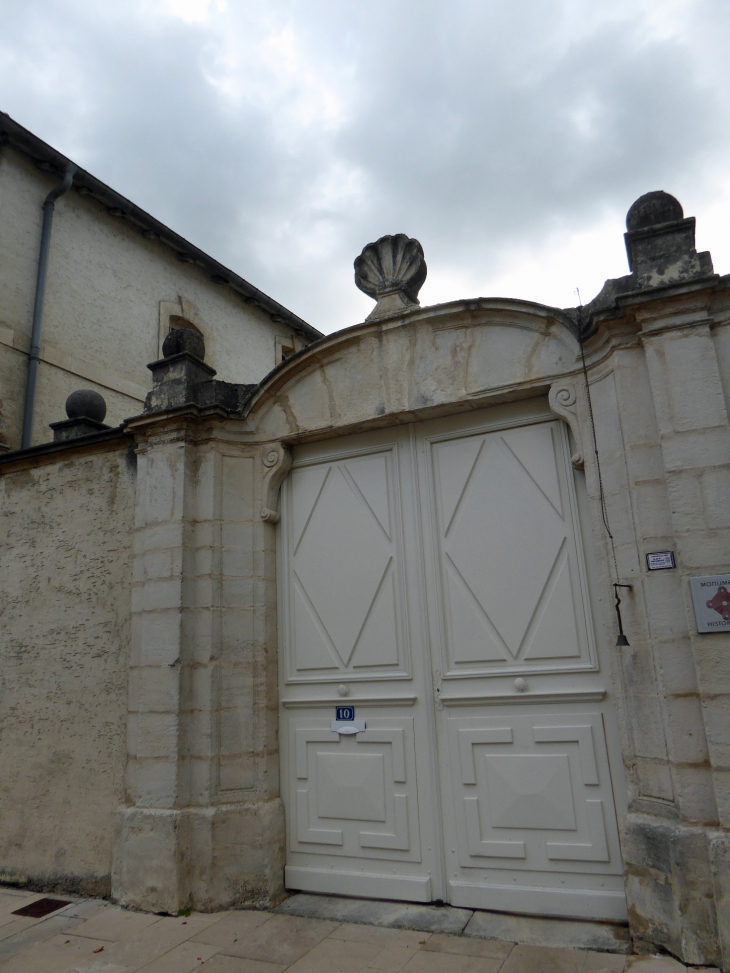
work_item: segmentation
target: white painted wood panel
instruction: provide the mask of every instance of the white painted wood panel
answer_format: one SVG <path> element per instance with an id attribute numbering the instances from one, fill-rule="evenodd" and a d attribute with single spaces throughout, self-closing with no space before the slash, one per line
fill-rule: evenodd
<path id="1" fill-rule="evenodd" d="M 288 674 L 290 679 L 315 680 L 366 675 L 381 670 L 406 674 L 406 656 L 403 627 L 403 549 L 400 522 L 397 449 L 394 444 L 294 469 L 283 501 L 286 505 L 288 617 Z"/>
<path id="2" fill-rule="evenodd" d="M 313 891 L 426 901 L 443 896 L 437 817 L 433 713 L 424 689 L 429 682 L 423 607 L 418 595 L 420 570 L 411 430 L 402 428 L 305 447 L 296 451 L 293 470 L 283 490 L 280 536 L 281 726 L 280 730 L 282 793 L 287 815 L 287 887 Z M 338 705 L 354 706 L 356 721 L 366 729 L 342 736 L 331 729 Z"/>
<path id="3" fill-rule="evenodd" d="M 311 855 L 341 856 L 352 858 L 383 858 L 382 851 L 397 851 L 399 860 L 420 861 L 420 849 L 413 718 L 379 716 L 366 721 L 366 731 L 350 735 L 340 735 L 331 731 L 326 719 L 293 716 L 290 720 L 290 752 L 294 758 L 296 801 L 290 804 L 290 848 Z"/>
<path id="4" fill-rule="evenodd" d="M 619 839 L 603 715 L 609 706 L 594 643 L 572 468 L 565 427 L 553 419 L 522 416 L 521 424 L 481 423 L 470 416 L 422 425 L 421 475 L 427 499 L 424 530 L 439 743 L 448 898 L 454 905 L 504 910 L 506 892 L 512 911 L 609 919 L 626 918 Z"/>
<path id="5" fill-rule="evenodd" d="M 451 438 L 437 438 L 428 442 L 434 511 L 435 564 L 443 609 L 444 675 L 592 667 L 592 647 L 584 612 L 584 575 L 575 536 L 571 498 L 563 454 L 564 437 L 560 423 L 550 422 Z"/>
<path id="6" fill-rule="evenodd" d="M 545 899 L 540 911 L 555 914 L 552 890 L 592 892 L 574 915 L 624 919 L 622 867 L 602 713 L 573 704 L 568 707 L 531 707 L 531 712 L 503 707 L 503 715 L 484 716 L 482 708 L 474 707 L 446 717 L 450 774 L 444 786 L 453 796 L 453 818 L 456 849 L 450 869 L 456 904 L 495 909 L 508 868 L 511 882 L 530 889 L 530 901 Z"/>
<path id="7" fill-rule="evenodd" d="M 443 900 L 466 907 L 609 919 L 626 918 L 621 857 L 608 754 L 616 751 L 615 721 L 594 642 L 572 467 L 565 430 L 539 403 L 515 406 L 351 437 L 299 449 L 281 500 L 280 571 L 282 793 L 288 814 L 288 887 L 339 894 Z M 366 730 L 347 736 L 331 732 L 337 704 L 353 705 Z"/>

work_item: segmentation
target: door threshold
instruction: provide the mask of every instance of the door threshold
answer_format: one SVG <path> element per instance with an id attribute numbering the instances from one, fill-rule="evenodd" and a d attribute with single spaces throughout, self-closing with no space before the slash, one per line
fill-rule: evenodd
<path id="1" fill-rule="evenodd" d="M 309 893 L 294 893 L 273 910 L 277 913 L 301 917 L 370 925 L 387 928 L 415 930 L 426 933 L 437 933 L 476 938 L 501 940 L 526 945 L 583 949 L 628 954 L 631 948 L 628 926 L 622 923 L 550 918 L 440 906 Z"/>
<path id="2" fill-rule="evenodd" d="M 626 954 L 632 952 L 628 923 L 568 918 L 543 917 L 491 911 L 476 911 L 462 934 L 467 937 L 505 940 L 524 945 L 571 948 Z"/>
<path id="3" fill-rule="evenodd" d="M 472 917 L 474 911 L 467 909 L 378 899 L 354 898 L 314 893 L 295 893 L 276 907 L 273 912 L 308 918 L 323 919 L 389 928 L 414 930 L 429 933 L 461 934 Z"/>

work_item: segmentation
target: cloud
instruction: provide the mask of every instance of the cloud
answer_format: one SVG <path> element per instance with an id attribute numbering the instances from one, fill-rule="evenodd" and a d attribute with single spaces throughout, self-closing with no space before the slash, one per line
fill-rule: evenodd
<path id="1" fill-rule="evenodd" d="M 265 6 L 245 0 L 132 0 L 122 5 L 93 4 L 89 0 L 6 0 L 0 13 L 0 108 L 324 331 L 360 320 L 372 305 L 352 284 L 352 261 L 365 243 L 386 232 L 406 232 L 421 239 L 429 264 L 424 303 L 497 292 L 498 286 L 547 303 L 571 304 L 576 283 L 588 300 L 606 277 L 624 273 L 620 220 L 634 198 L 653 187 L 675 192 L 696 216 L 728 193 L 726 63 L 730 16 L 722 0 L 617 0 L 609 6 L 584 0 L 375 0 L 366 5 L 348 0 L 272 0 Z M 711 235 L 724 256 L 720 222 L 707 220 Z"/>

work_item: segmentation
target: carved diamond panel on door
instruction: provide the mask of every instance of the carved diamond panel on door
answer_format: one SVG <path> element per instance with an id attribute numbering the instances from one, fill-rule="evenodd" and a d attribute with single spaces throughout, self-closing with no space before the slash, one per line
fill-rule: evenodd
<path id="1" fill-rule="evenodd" d="M 403 635 L 402 548 L 399 517 L 396 446 L 294 469 L 286 494 L 289 511 L 285 519 L 289 557 L 287 585 L 288 623 L 290 648 L 288 680 L 293 682 L 381 675 L 391 672 L 404 674 L 406 660 Z"/>
<path id="2" fill-rule="evenodd" d="M 290 847 L 292 851 L 360 858 L 387 859 L 418 862 L 420 858 L 413 723 L 411 718 L 380 718 L 366 720 L 366 730 L 352 735 L 340 735 L 331 731 L 325 719 L 291 718 L 291 750 L 296 780 L 296 806 L 292 821 L 290 816 Z"/>
<path id="3" fill-rule="evenodd" d="M 433 442 L 431 448 L 436 514 L 436 556 L 442 596 L 446 674 L 492 672 L 520 669 L 570 669 L 591 667 L 591 649 L 583 606 L 583 569 L 573 526 L 574 509 L 561 424 L 551 422 Z"/>
<path id="4" fill-rule="evenodd" d="M 521 715 L 459 717 L 447 719 L 456 807 L 460 865 L 464 868 L 504 868 L 509 858 L 509 868 L 539 871 L 591 871 L 617 875 L 622 869 L 602 719 L 599 713 L 581 713 L 567 715 Z"/>

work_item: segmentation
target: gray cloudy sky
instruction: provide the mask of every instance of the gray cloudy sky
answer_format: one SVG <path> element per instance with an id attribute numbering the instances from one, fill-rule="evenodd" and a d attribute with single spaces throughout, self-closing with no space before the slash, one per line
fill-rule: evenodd
<path id="1" fill-rule="evenodd" d="M 364 244 L 386 233 L 405 232 L 423 243 L 430 272 L 420 296 L 423 304 L 479 295 L 520 297 L 561 306 L 576 304 L 575 287 L 589 301 L 607 277 L 627 273 L 622 235 L 624 214 L 636 196 L 658 187 L 674 193 L 698 223 L 698 247 L 711 249 L 717 272 L 730 272 L 730 56 L 730 2 L 724 0 L 231 0 L 0 0 L 0 109 L 325 332 L 355 323 L 368 313 L 373 303 L 353 287 L 352 262 Z"/>

